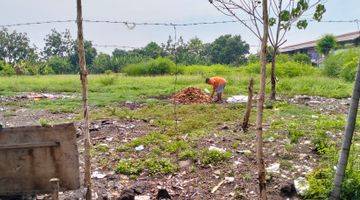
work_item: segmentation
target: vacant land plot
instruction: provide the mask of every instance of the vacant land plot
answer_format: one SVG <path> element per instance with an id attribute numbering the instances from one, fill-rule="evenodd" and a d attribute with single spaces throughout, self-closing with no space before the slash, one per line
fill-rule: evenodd
<path id="1" fill-rule="evenodd" d="M 245 109 L 244 104 L 195 104 L 174 106 L 169 99 L 172 94 L 184 88 L 192 86 L 205 89 L 205 75 L 180 75 L 174 85 L 174 76 L 132 77 L 114 74 L 90 76 L 91 135 L 93 145 L 92 154 L 93 178 L 95 190 L 98 196 L 111 198 L 119 196 L 123 189 L 131 188 L 142 194 L 150 194 L 155 196 L 159 187 L 165 187 L 175 199 L 253 199 L 257 197 L 257 179 L 254 120 L 256 109 L 253 111 L 250 130 L 245 133 L 239 128 Z M 293 186 L 293 181 L 301 176 L 307 178 L 311 188 L 304 197 L 310 199 L 320 199 L 326 196 L 329 192 L 344 125 L 352 87 L 351 83 L 318 75 L 312 75 L 304 77 L 281 78 L 278 84 L 279 100 L 275 102 L 266 102 L 265 119 L 265 161 L 268 168 L 268 186 L 270 199 L 297 198 Z M 81 124 L 80 80 L 74 75 L 61 75 L 57 76 L 38 76 L 2 77 L 0 81 L 1 109 L 0 120 L 5 126 L 14 126 L 36 124 L 45 125 L 64 122 L 75 121 L 78 128 Z M 225 91 L 226 96 L 241 94 L 245 94 L 248 80 L 253 75 L 238 71 L 225 75 L 229 83 Z M 30 92 L 60 94 L 57 98 L 26 98 Z M 81 194 L 81 190 L 63 194 L 65 198 L 72 199 Z M 358 161 L 352 156 L 352 169 L 355 174 L 359 171 Z M 350 179 L 352 186 L 349 190 L 360 186 L 358 176 Z M 80 153 L 83 151 L 82 142 L 83 137 L 79 130 L 78 135 Z M 358 147 L 359 138 L 356 134 L 354 149 Z"/>

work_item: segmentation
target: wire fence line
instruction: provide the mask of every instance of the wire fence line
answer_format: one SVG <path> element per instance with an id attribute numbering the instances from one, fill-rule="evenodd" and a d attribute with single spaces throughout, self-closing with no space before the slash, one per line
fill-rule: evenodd
<path id="1" fill-rule="evenodd" d="M 212 21 L 204 22 L 200 22 L 180 23 L 176 23 L 154 22 L 138 22 L 132 21 L 110 20 L 98 20 L 84 19 L 83 22 L 88 23 L 97 23 L 118 24 L 122 24 L 129 28 L 130 29 L 134 28 L 137 26 L 157 26 L 180 27 L 194 26 L 207 25 L 228 24 L 231 23 L 239 23 L 239 21 L 237 20 Z M 66 20 L 50 20 L 46 21 L 26 22 L 22 23 L 6 24 L 0 25 L 0 27 L 6 28 L 7 27 L 31 26 L 34 25 L 53 24 L 60 23 L 76 23 L 76 20 L 70 19 Z M 360 21 L 360 19 L 351 19 L 349 20 L 323 20 L 319 22 L 321 23 L 356 23 Z M 312 19 L 308 19 L 308 21 L 312 22 L 316 21 Z M 245 19 L 244 21 L 250 21 Z"/>

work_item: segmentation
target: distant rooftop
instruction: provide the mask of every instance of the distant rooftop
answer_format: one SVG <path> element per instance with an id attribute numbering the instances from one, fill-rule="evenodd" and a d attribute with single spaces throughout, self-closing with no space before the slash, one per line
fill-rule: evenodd
<path id="1" fill-rule="evenodd" d="M 284 47 L 279 49 L 280 52 L 283 53 L 289 52 L 297 50 L 305 49 L 315 47 L 318 40 L 314 40 L 308 42 L 297 44 Z M 360 32 L 358 31 L 354 32 L 352 32 L 336 36 L 335 35 L 337 42 L 344 42 L 354 40 L 358 38 L 360 38 Z"/>

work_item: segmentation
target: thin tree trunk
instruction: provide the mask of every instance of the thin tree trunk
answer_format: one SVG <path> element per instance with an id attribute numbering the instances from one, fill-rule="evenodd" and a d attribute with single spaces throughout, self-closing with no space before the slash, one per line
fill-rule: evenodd
<path id="1" fill-rule="evenodd" d="M 276 55 L 277 57 L 276 51 L 277 51 L 275 48 L 272 56 L 271 69 L 271 90 L 270 99 L 272 100 L 276 100 Z"/>
<path id="2" fill-rule="evenodd" d="M 252 77 L 249 82 L 248 89 L 248 99 L 246 108 L 246 112 L 243 120 L 242 129 L 246 132 L 248 128 L 249 119 L 251 114 L 252 107 L 253 95 L 253 90 L 254 80 Z"/>
<path id="3" fill-rule="evenodd" d="M 334 186 L 330 199 L 332 200 L 336 200 L 340 199 L 341 185 L 344 177 L 347 164 L 351 145 L 354 131 L 355 127 L 357 114 L 358 110 L 360 94 L 360 63 L 359 63 L 352 97 L 351 104 L 349 111 L 345 133 L 343 138 L 343 142 L 339 160 L 334 181 Z"/>
<path id="4" fill-rule="evenodd" d="M 264 102 L 265 98 L 266 76 L 266 63 L 267 65 L 266 54 L 267 50 L 268 32 L 268 4 L 267 0 L 262 0 L 263 14 L 263 34 L 261 48 L 261 69 L 260 88 L 259 97 L 257 105 L 257 119 L 256 121 L 257 133 L 256 137 L 257 141 L 257 151 L 258 173 L 259 184 L 260 198 L 262 200 L 267 200 L 266 189 L 266 176 L 264 160 L 263 155 L 263 140 L 262 136 L 263 132 L 262 130 L 263 116 Z"/>
<path id="5" fill-rule="evenodd" d="M 83 34 L 82 4 L 81 0 L 77 0 L 77 15 L 78 37 L 78 48 L 79 64 L 81 69 L 80 73 L 80 77 L 82 85 L 82 91 L 83 111 L 83 115 L 84 119 L 83 123 L 83 132 L 85 137 L 84 142 L 85 151 L 84 153 L 85 167 L 84 165 L 85 171 L 84 181 L 86 189 L 86 200 L 92 200 L 91 181 L 91 161 L 90 150 L 91 146 L 89 130 L 89 124 L 88 101 L 88 82 L 87 78 L 88 72 L 86 66 Z"/>

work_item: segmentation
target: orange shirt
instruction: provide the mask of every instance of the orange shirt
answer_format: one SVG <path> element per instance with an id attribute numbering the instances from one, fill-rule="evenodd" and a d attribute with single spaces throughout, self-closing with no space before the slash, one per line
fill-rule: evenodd
<path id="1" fill-rule="evenodd" d="M 220 77 L 211 77 L 209 81 L 210 84 L 215 88 L 216 88 L 221 85 L 225 85 L 227 82 L 224 78 Z"/>

